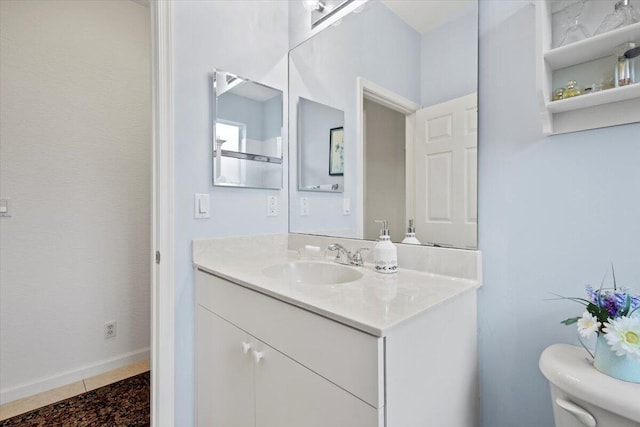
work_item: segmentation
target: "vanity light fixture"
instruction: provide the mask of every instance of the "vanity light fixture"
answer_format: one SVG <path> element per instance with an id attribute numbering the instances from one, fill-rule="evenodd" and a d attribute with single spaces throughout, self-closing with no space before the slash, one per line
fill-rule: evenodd
<path id="1" fill-rule="evenodd" d="M 311 12 L 315 11 L 322 12 L 325 10 L 325 5 L 322 1 L 318 0 L 302 0 L 303 7 L 308 11 Z"/>

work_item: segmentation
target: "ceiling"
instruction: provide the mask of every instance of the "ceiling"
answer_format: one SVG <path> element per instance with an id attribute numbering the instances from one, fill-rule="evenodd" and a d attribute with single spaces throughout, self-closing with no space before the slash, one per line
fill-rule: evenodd
<path id="1" fill-rule="evenodd" d="M 437 27 L 447 21 L 449 17 L 472 4 L 477 4 L 477 0 L 381 0 L 384 4 L 412 27 L 421 34 L 423 34 Z"/>

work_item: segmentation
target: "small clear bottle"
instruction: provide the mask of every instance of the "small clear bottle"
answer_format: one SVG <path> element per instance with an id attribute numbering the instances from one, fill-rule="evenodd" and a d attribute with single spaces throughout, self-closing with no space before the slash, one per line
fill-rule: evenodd
<path id="1" fill-rule="evenodd" d="M 567 85 L 563 94 L 563 99 L 579 96 L 581 92 L 580 88 L 577 86 L 577 82 L 574 80 L 570 80 Z"/>
<path id="2" fill-rule="evenodd" d="M 627 52 L 633 52 L 633 50 L 636 46 L 636 44 L 632 42 L 628 42 L 617 46 L 613 52 L 617 59 L 615 71 L 615 77 L 614 79 L 615 87 L 619 87 L 626 86 L 633 83 L 632 68 L 632 62 L 634 60 L 627 57 Z"/>
<path id="3" fill-rule="evenodd" d="M 554 90 L 552 98 L 552 101 L 555 101 L 560 100 L 564 98 L 564 94 L 565 88 L 563 88 L 561 87 Z"/>
<path id="4" fill-rule="evenodd" d="M 630 72 L 630 76 L 631 84 L 640 83 L 640 45 L 630 49 L 625 52 L 625 56 L 629 62 Z"/>

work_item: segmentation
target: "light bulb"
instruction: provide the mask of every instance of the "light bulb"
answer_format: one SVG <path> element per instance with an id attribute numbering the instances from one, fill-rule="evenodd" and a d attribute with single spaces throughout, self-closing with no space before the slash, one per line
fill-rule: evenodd
<path id="1" fill-rule="evenodd" d="M 318 11 L 322 12 L 323 11 L 325 6 L 324 3 L 318 0 L 302 0 L 302 4 L 304 8 L 308 11 Z"/>

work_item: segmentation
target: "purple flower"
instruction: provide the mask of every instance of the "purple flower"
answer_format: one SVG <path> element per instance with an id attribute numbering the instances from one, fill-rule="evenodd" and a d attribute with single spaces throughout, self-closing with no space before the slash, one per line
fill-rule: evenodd
<path id="1" fill-rule="evenodd" d="M 640 306 L 640 296 L 632 294 L 626 289 L 621 288 L 617 289 L 604 289 L 594 290 L 592 286 L 588 285 L 586 288 L 588 299 L 591 302 L 600 309 L 605 310 L 608 318 L 614 319 L 626 315 L 631 311 Z M 630 303 L 628 311 L 626 310 L 628 301 Z"/>

